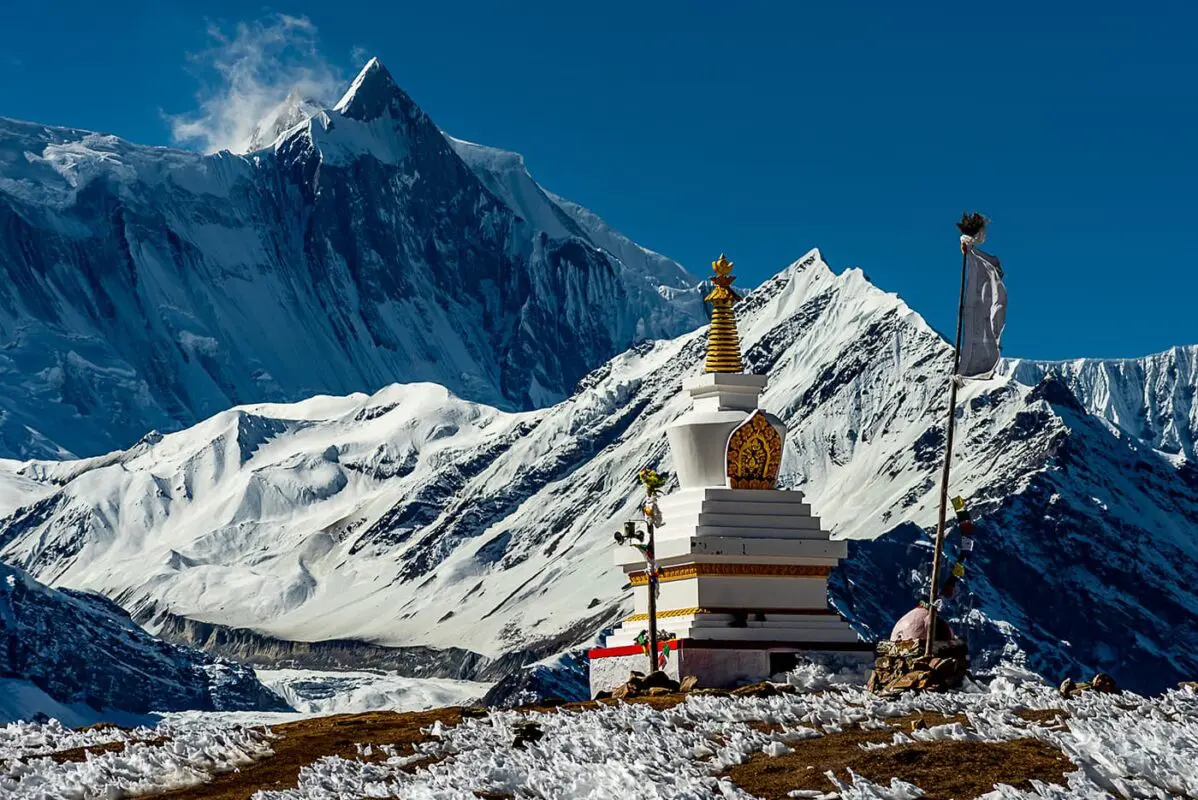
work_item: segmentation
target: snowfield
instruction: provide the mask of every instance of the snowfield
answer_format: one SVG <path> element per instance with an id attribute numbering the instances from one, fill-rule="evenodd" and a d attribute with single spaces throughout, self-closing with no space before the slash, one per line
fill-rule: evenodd
<path id="1" fill-rule="evenodd" d="M 515 413 L 465 399 L 437 384 L 396 384 L 374 393 L 238 406 L 190 427 L 102 457 L 72 461 L 0 462 L 7 486 L 36 486 L 37 491 L 0 523 L 0 557 L 52 585 L 92 590 L 116 600 L 154 633 L 259 665 L 390 670 L 409 676 L 499 681 L 528 664 L 591 645 L 631 607 L 631 592 L 612 560 L 611 532 L 635 511 L 635 473 L 641 466 L 673 471 L 663 430 L 690 406 L 680 383 L 700 370 L 706 334 L 701 330 L 675 339 L 642 343 L 589 374 L 567 400 L 547 408 Z M 1005 376 L 967 384 L 961 394 L 951 492 L 967 498 L 980 524 L 968 574 L 948 613 L 982 668 L 1025 652 L 1033 670 L 1053 680 L 1106 670 L 1127 688 L 1151 694 L 1198 674 L 1198 653 L 1177 646 L 1198 636 L 1198 469 L 1088 410 L 1063 380 L 1047 375 L 1032 387 Z M 835 273 L 814 250 L 745 297 L 736 314 L 748 370 L 770 376 L 763 402 L 789 425 L 783 483 L 801 488 L 833 537 L 851 539 L 848 559 L 832 574 L 830 600 L 864 638 L 879 638 L 926 591 L 927 535 L 936 515 L 951 347 L 903 300 L 870 284 L 859 269 Z M 333 659 L 289 643 L 349 640 L 387 648 L 411 664 L 383 663 L 392 656 L 364 650 Z M 1131 629 L 1140 637 L 1136 649 L 1116 648 Z M 1191 387 L 1179 383 L 1160 396 L 1184 396 Z M 223 638 L 212 625 L 246 629 Z"/>
<path id="2" fill-rule="evenodd" d="M 896 729 L 892 741 L 868 745 L 874 750 L 913 742 L 1039 740 L 1067 756 L 1065 786 L 1034 783 L 1029 791 L 999 785 L 986 798 L 1083 797 L 1163 798 L 1198 794 L 1198 695 L 1191 689 L 1172 690 L 1152 699 L 1126 693 L 1108 695 L 1088 693 L 1067 701 L 1050 687 L 1013 671 L 985 686 L 971 684 L 967 691 L 881 699 L 812 667 L 787 677 L 804 692 L 757 699 L 693 695 L 671 708 L 623 704 L 547 712 L 497 711 L 453 725 L 432 724 L 416 753 L 359 747 L 359 758 L 325 757 L 303 767 L 296 786 L 255 793 L 254 800 L 327 800 L 340 797 L 477 798 L 476 792 L 539 798 L 752 798 L 721 773 L 755 758 L 785 756 L 807 740 L 857 727 L 884 730 L 889 720 L 915 713 L 962 715 L 968 721 L 936 725 L 920 730 Z M 238 768 L 270 755 L 271 734 L 260 728 L 224 727 L 193 720 L 154 731 L 72 733 L 56 725 L 13 724 L 0 732 L 0 798 L 122 797 L 198 783 L 211 773 Z M 838 775 L 838 797 L 906 800 L 922 794 L 914 785 Z M 55 764 L 48 751 L 107 741 L 105 735 L 129 742 L 122 752 L 107 752 L 79 763 Z M 1061 710 L 1063 719 L 1047 724 L 1029 722 L 1015 712 Z M 517 730 L 530 720 L 544 733 L 538 741 L 516 745 Z M 152 733 L 170 736 L 166 742 L 147 741 Z"/>
<path id="3" fill-rule="evenodd" d="M 378 710 L 399 711 L 414 711 L 454 705 L 469 705 L 480 700 L 491 687 L 491 683 L 437 678 L 407 678 L 395 675 L 364 672 L 341 672 L 283 669 L 279 670 L 257 670 L 256 675 L 263 684 L 277 693 L 296 711 L 306 715 L 354 713 Z"/>

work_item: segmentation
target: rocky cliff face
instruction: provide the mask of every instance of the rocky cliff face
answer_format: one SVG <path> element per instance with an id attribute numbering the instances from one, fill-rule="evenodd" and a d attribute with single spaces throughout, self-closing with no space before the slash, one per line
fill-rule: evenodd
<path id="1" fill-rule="evenodd" d="M 522 167 L 499 161 L 469 164 L 377 61 L 371 61 L 332 110 L 293 97 L 262 123 L 253 153 L 208 155 L 138 146 L 107 135 L 0 119 L 0 401 L 0 456 L 88 456 L 130 446 L 150 430 L 177 430 L 237 404 L 374 390 L 394 382 L 434 381 L 467 398 L 510 410 L 557 403 L 590 370 L 642 338 L 677 335 L 702 323 L 701 305 L 685 269 L 634 245 L 597 222 L 581 225 L 560 209 L 561 224 L 548 224 L 556 206 Z M 501 188 L 517 181 L 527 195 L 504 194 Z"/>
<path id="2" fill-rule="evenodd" d="M 1193 462 L 1198 461 L 1198 403 L 1195 398 L 1198 381 L 1198 345 L 1177 346 L 1167 351 L 1139 358 L 1119 359 L 1079 359 L 1058 362 L 1011 359 L 1004 364 L 1004 371 L 1023 383 L 1035 384 L 1049 374 L 1059 377 L 1090 412 L 1118 426 L 1132 436 L 1163 452 Z"/>
<path id="3" fill-rule="evenodd" d="M 382 646 L 472 650 L 492 681 L 496 673 L 588 643 L 629 609 L 631 591 L 611 562 L 611 533 L 635 508 L 637 470 L 646 465 L 670 472 L 664 428 L 687 408 L 680 381 L 701 368 L 703 330 L 668 341 L 642 343 L 585 376 L 571 397 L 547 409 L 514 413 L 469 401 L 428 383 L 392 386 L 376 394 L 238 407 L 181 432 L 94 460 L 4 464 L 10 481 L 40 489 L 0 524 L 0 556 L 55 584 L 91 588 L 134 610 L 216 622 L 284 640 L 359 640 Z M 1014 659 L 1054 677 L 1103 669 L 1131 688 L 1156 689 L 1198 670 L 1198 659 L 1180 644 L 1198 633 L 1198 489 L 1193 468 L 1089 412 L 1063 380 L 1045 379 L 1031 387 L 1004 376 L 962 389 L 951 492 L 967 497 L 981 519 L 968 577 L 947 613 L 973 644 L 978 668 Z M 763 402 L 789 425 L 785 482 L 801 487 L 835 536 L 853 539 L 850 558 L 833 582 L 832 600 L 864 636 L 880 635 L 921 596 L 937 502 L 951 348 L 899 299 L 872 286 L 857 269 L 835 274 L 814 251 L 751 293 L 737 310 L 747 368 L 771 377 Z"/>
<path id="4" fill-rule="evenodd" d="M 119 606 L 102 596 L 68 589 L 56 590 L 43 586 L 18 569 L 0 563 L 0 677 L 29 681 L 62 705 L 84 705 L 96 712 L 115 710 L 140 714 L 153 711 L 209 710 L 290 710 L 284 701 L 257 681 L 252 671 L 240 665 L 155 638 L 137 626 Z"/>

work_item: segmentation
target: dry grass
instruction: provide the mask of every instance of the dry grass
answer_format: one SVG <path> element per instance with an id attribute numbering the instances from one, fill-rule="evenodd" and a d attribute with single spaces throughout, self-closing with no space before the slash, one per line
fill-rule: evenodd
<path id="1" fill-rule="evenodd" d="M 842 780 L 849 780 L 849 769 L 885 786 L 895 777 L 919 786 L 931 800 L 950 798 L 957 800 L 979 797 L 1000 783 L 1030 789 L 1032 779 L 1062 785 L 1064 774 L 1074 769 L 1061 752 L 1037 739 L 1024 739 L 996 743 L 943 740 L 896 745 L 882 749 L 862 750 L 861 743 L 889 743 L 896 732 L 957 722 L 968 724 L 964 715 L 948 717 L 932 713 L 918 713 L 887 720 L 893 727 L 879 730 L 851 729 L 789 744 L 794 752 L 775 757 L 757 753 L 747 763 L 730 768 L 725 774 L 744 790 L 767 800 L 783 800 L 792 790 L 832 791 L 834 786 L 824 773 L 830 771 Z M 757 729 L 773 732 L 764 726 Z"/>
<path id="2" fill-rule="evenodd" d="M 349 759 L 358 759 L 358 744 L 395 745 L 401 754 L 411 754 L 414 745 L 430 738 L 422 731 L 439 721 L 444 725 L 457 725 L 461 720 L 461 709 L 456 707 L 409 713 L 377 712 L 316 718 L 272 726 L 272 730 L 279 738 L 272 743 L 274 755 L 234 772 L 218 775 L 208 783 L 160 795 L 175 800 L 248 800 L 258 790 L 278 790 L 296 787 L 301 767 L 327 756 L 338 756 Z M 429 759 L 412 765 L 413 769 L 433 762 Z"/>
<path id="3" fill-rule="evenodd" d="M 108 752 L 123 752 L 126 747 L 135 743 L 123 740 L 63 750 L 47 754 L 55 763 L 85 762 L 89 753 L 96 755 Z M 140 741 L 140 743 L 150 746 L 165 744 L 170 739 L 167 737 L 159 737 Z"/>
<path id="4" fill-rule="evenodd" d="M 795 752 L 779 757 L 757 756 L 725 773 L 743 789 L 764 798 L 785 798 L 792 789 L 831 790 L 832 785 L 823 774 L 830 769 L 843 780 L 851 770 L 886 785 L 893 776 L 920 786 L 932 798 L 970 798 L 986 793 L 998 782 L 1026 788 L 1032 779 L 1061 784 L 1063 774 L 1073 768 L 1060 752 L 1039 741 L 1028 739 L 999 743 L 938 741 L 914 743 L 867 751 L 858 746 L 867 742 L 889 743 L 896 732 L 966 721 L 963 715 L 948 717 L 932 712 L 919 712 L 887 720 L 891 727 L 880 730 L 853 729 L 791 744 Z M 422 712 L 339 715 L 275 725 L 274 755 L 234 772 L 218 775 L 206 784 L 160 795 L 178 800 L 248 800 L 258 790 L 278 790 L 297 786 L 300 768 L 328 755 L 361 760 L 382 760 L 379 745 L 394 745 L 402 755 L 412 754 L 414 745 L 430 739 L 423 731 L 439 721 L 444 725 L 457 725 L 464 718 L 461 707 Z M 622 702 L 644 704 L 663 711 L 686 700 L 683 693 L 619 700 L 606 700 L 532 706 L 519 709 L 526 712 L 585 711 Z M 1058 710 L 1015 712 L 1027 723 L 1041 725 L 1059 724 L 1066 712 Z M 83 760 L 86 749 L 96 752 L 123 748 L 123 742 L 53 754 L 56 759 Z M 760 721 L 751 726 L 765 733 L 780 733 L 781 727 Z M 432 756 L 406 766 L 410 772 L 438 761 Z M 374 755 L 364 758 L 359 755 L 358 745 L 373 745 Z M 507 796 L 476 791 L 476 796 L 490 800 L 506 800 Z"/>

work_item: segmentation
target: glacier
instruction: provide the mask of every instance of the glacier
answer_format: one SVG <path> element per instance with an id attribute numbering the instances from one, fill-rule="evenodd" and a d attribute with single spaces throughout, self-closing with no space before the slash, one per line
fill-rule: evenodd
<path id="1" fill-rule="evenodd" d="M 0 484 L 18 498 L 0 524 L 0 557 L 50 584 L 91 590 L 115 599 L 149 629 L 263 666 L 275 659 L 314 669 L 351 668 L 356 660 L 418 676 L 494 682 L 592 643 L 630 609 L 631 590 L 611 560 L 611 532 L 635 511 L 636 473 L 643 465 L 671 471 L 663 429 L 687 408 L 680 381 L 700 368 L 706 333 L 702 329 L 671 339 L 641 342 L 582 377 L 571 396 L 547 408 L 520 410 L 479 403 L 433 383 L 406 383 L 366 393 L 237 406 L 189 428 L 90 459 L 0 461 Z M 1181 645 L 1198 637 L 1198 468 L 1085 406 L 1070 375 L 1049 371 L 1028 385 L 1008 375 L 968 383 L 961 392 L 952 492 L 967 497 L 980 522 L 967 580 L 947 611 L 951 622 L 969 641 L 980 670 L 1013 663 L 1056 678 L 1107 670 L 1126 688 L 1154 692 L 1198 671 L 1198 653 Z M 789 425 L 784 483 L 801 487 L 834 536 L 850 539 L 850 558 L 832 575 L 831 600 L 864 637 L 880 636 L 923 593 L 936 506 L 951 347 L 897 296 L 874 287 L 857 268 L 835 273 L 814 250 L 749 294 L 737 309 L 747 369 L 771 376 L 764 402 Z"/>
<path id="2" fill-rule="evenodd" d="M 129 143 L 109 134 L 0 119 L 0 457 L 89 457 L 128 447 L 145 436 L 182 429 L 236 405 L 377 390 L 392 383 L 435 382 L 468 399 L 515 411 L 551 405 L 569 395 L 578 379 L 639 340 L 680 335 L 705 321 L 695 279 L 676 263 L 630 242 L 586 210 L 541 190 L 517 156 L 452 140 L 398 87 L 382 63 L 372 59 L 332 109 L 293 95 L 258 124 L 246 153 L 201 154 Z"/>

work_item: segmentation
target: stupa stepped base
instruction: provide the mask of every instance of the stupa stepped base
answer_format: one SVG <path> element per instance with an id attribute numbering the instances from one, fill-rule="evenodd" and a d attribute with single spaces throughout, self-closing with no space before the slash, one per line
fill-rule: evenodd
<path id="1" fill-rule="evenodd" d="M 756 642 L 748 644 L 687 638 L 670 642 L 671 649 L 663 671 L 679 683 L 685 676 L 695 676 L 700 688 L 729 688 L 772 678 L 788 671 L 808 659 L 816 659 L 835 670 L 846 668 L 864 671 L 873 663 L 874 651 L 872 644 L 861 642 L 807 642 L 799 644 L 784 642 Z M 609 692 L 628 681 L 631 672 L 648 673 L 648 657 L 639 645 L 626 646 L 597 648 L 590 651 L 590 688 L 592 698 L 603 692 Z"/>
<path id="2" fill-rule="evenodd" d="M 659 545 L 678 538 L 707 537 L 797 540 L 828 540 L 828 534 L 821 530 L 821 519 L 815 516 L 801 491 L 772 489 L 764 490 L 733 489 L 721 487 L 700 487 L 683 490 L 661 497 L 658 502 L 664 521 L 656 529 L 656 539 Z M 838 542 L 839 551 L 832 558 L 844 558 L 846 545 Z"/>
<path id="3" fill-rule="evenodd" d="M 795 614 L 780 613 L 748 614 L 736 612 L 717 613 L 700 609 L 691 613 L 658 617 L 659 630 L 670 633 L 680 639 L 692 639 L 698 642 L 785 642 L 805 648 L 808 643 L 852 643 L 857 641 L 857 636 L 850 626 L 833 611 Z M 639 633 L 647 628 L 647 615 L 634 615 L 622 623 L 606 640 L 606 647 L 618 647 L 634 644 Z"/>

